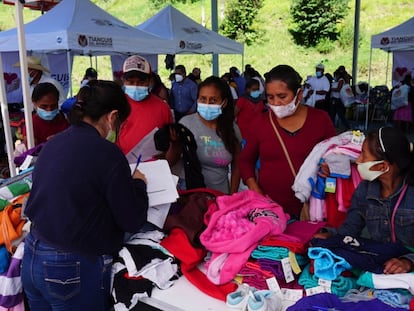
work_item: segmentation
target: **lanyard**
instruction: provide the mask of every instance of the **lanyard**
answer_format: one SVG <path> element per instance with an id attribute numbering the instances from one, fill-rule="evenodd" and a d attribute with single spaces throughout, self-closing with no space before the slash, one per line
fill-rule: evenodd
<path id="1" fill-rule="evenodd" d="M 396 242 L 395 225 L 395 218 L 396 212 L 407 190 L 408 186 L 409 185 L 405 184 L 399 196 L 393 211 L 391 219 L 392 238 L 392 242 Z"/>

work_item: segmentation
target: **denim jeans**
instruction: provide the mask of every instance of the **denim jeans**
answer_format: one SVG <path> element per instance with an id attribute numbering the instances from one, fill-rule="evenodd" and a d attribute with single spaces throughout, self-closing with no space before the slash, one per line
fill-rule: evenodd
<path id="1" fill-rule="evenodd" d="M 52 310 L 56 311 L 77 310 L 94 310 L 98 311 L 109 310 L 110 306 L 110 285 L 112 261 L 112 257 L 107 255 L 99 256 L 86 256 L 71 252 L 61 251 L 37 239 L 30 232 L 25 239 L 25 246 L 22 264 L 22 277 L 23 287 L 28 300 L 31 311 L 45 311 Z"/>

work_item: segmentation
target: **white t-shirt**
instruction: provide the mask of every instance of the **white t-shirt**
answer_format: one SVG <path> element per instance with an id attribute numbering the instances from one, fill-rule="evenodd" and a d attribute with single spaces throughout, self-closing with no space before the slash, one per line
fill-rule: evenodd
<path id="1" fill-rule="evenodd" d="M 312 76 L 308 81 L 308 82 L 310 85 L 312 90 L 314 90 L 314 92 L 323 90 L 327 92 L 330 90 L 330 83 L 326 76 L 324 75 L 320 78 L 315 77 L 317 76 Z M 325 100 L 326 96 L 327 95 L 315 94 L 315 101 L 324 100 Z"/>

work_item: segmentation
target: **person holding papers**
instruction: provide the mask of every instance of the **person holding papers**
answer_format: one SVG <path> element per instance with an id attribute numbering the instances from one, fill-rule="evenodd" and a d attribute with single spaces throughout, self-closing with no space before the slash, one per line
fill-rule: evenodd
<path id="1" fill-rule="evenodd" d="M 221 191 L 225 193 L 233 193 L 238 191 L 240 180 L 240 176 L 238 166 L 238 160 L 241 148 L 241 135 L 239 129 L 234 121 L 234 104 L 230 90 L 226 82 L 217 77 L 211 76 L 200 83 L 198 91 L 197 110 L 197 114 L 186 115 L 179 121 L 193 133 L 197 146 L 197 155 L 201 164 L 202 172 L 206 187 Z M 229 165 L 231 169 L 230 182 L 228 177 L 229 171 Z"/>
<path id="2" fill-rule="evenodd" d="M 128 154 L 134 147 L 140 143 L 143 138 L 156 128 L 160 128 L 167 123 L 172 123 L 173 119 L 171 111 L 167 103 L 149 91 L 149 87 L 151 79 L 151 68 L 149 62 L 144 58 L 138 55 L 132 55 L 126 59 L 123 65 L 123 75 L 124 89 L 126 96 L 131 108 L 131 113 L 122 127 L 119 134 L 118 144 L 124 154 Z"/>
<path id="3" fill-rule="evenodd" d="M 88 86 L 81 88 L 69 116 L 71 127 L 51 138 L 44 146 L 33 171 L 33 186 L 24 212 L 31 222 L 31 229 L 25 240 L 25 247 L 22 265 L 22 282 L 31 310 L 110 310 L 110 285 L 112 258 L 121 249 L 125 232 L 137 233 L 147 221 L 148 200 L 145 177 L 139 170 L 135 170 L 131 176 L 131 169 L 119 147 L 114 144 L 121 126 L 130 113 L 130 107 L 120 86 L 110 81 L 89 81 Z"/>

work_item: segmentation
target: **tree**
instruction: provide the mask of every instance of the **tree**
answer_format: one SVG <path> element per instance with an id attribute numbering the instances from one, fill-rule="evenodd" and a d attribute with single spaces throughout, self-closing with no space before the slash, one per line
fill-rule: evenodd
<path id="1" fill-rule="evenodd" d="M 312 47 L 316 46 L 320 43 L 325 43 L 328 41 L 337 41 L 339 34 L 338 27 L 338 23 L 341 22 L 348 13 L 349 9 L 349 0 L 292 0 L 291 10 L 290 8 L 291 16 L 293 21 L 289 29 L 296 43 L 296 44 L 308 47 Z"/>
<path id="2" fill-rule="evenodd" d="M 263 5 L 263 0 L 231 0 L 227 2 L 226 11 L 226 16 L 220 27 L 224 35 L 232 39 L 244 42 L 249 45 L 256 41 L 260 35 L 261 32 L 258 26 L 257 19 L 258 12 Z"/>

